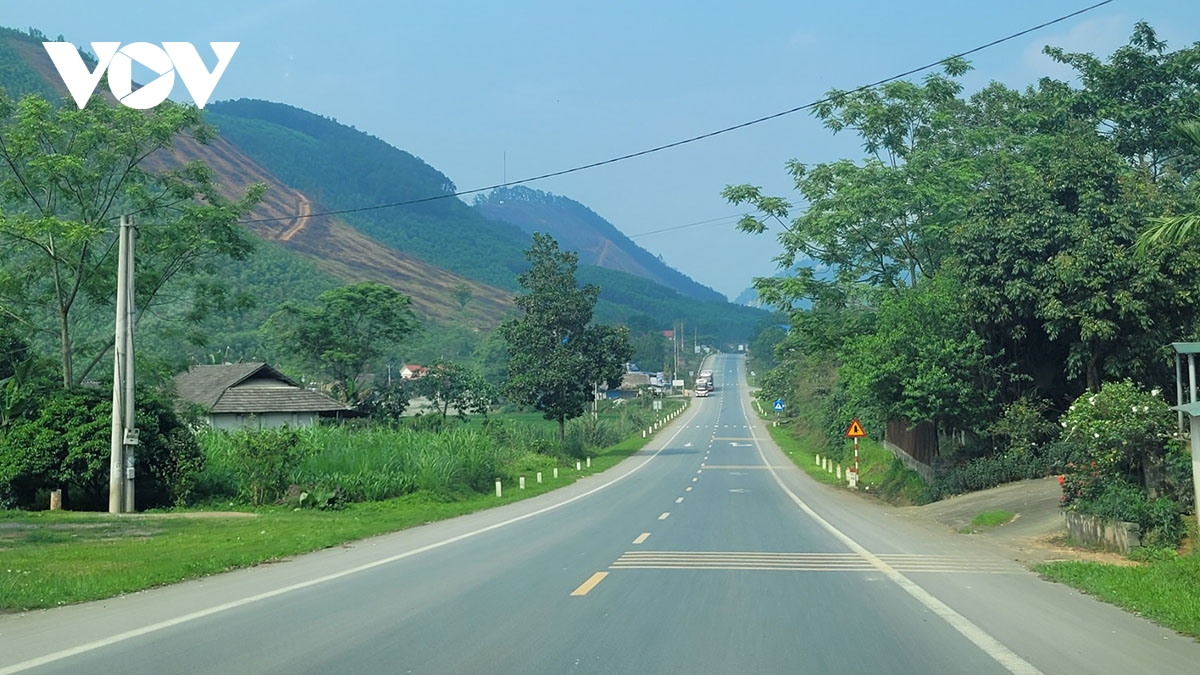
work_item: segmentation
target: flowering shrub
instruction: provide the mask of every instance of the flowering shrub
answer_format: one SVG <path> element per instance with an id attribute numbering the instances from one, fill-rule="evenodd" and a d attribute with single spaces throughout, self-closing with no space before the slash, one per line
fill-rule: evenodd
<path id="1" fill-rule="evenodd" d="M 1129 381 L 1106 383 L 1099 393 L 1087 393 L 1077 399 L 1062 418 L 1062 443 L 1070 447 L 1074 461 L 1068 464 L 1061 480 L 1063 507 L 1107 518 L 1139 523 L 1145 539 L 1157 545 L 1176 546 L 1182 534 L 1179 498 L 1180 477 L 1172 475 L 1169 449 L 1179 444 L 1172 440 L 1175 416 L 1165 402 L 1157 397 L 1157 392 L 1144 392 Z"/>
<path id="2" fill-rule="evenodd" d="M 1098 394 L 1086 393 L 1072 405 L 1062 419 L 1062 439 L 1076 450 L 1077 455 L 1089 459 L 1087 469 L 1099 476 L 1141 476 L 1144 463 L 1148 458 L 1163 459 L 1166 453 L 1166 442 L 1172 435 L 1175 416 L 1167 405 L 1153 393 L 1141 391 L 1129 381 L 1106 383 Z"/>

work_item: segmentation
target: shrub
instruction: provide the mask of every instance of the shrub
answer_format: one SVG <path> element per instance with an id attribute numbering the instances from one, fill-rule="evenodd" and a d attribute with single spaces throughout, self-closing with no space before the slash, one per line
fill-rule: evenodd
<path id="1" fill-rule="evenodd" d="M 410 404 L 410 392 L 404 381 L 400 380 L 388 384 L 377 385 L 368 392 L 358 407 L 360 411 L 366 413 L 369 418 L 378 422 L 395 423 L 400 421 L 404 412 Z"/>
<path id="2" fill-rule="evenodd" d="M 230 458 L 237 473 L 241 495 L 257 506 L 282 495 L 287 486 L 287 478 L 305 451 L 298 432 L 284 427 L 279 429 L 239 430 L 231 434 L 231 451 Z"/>
<path id="3" fill-rule="evenodd" d="M 1143 546 L 1173 548 L 1178 547 L 1185 533 L 1185 524 L 1180 516 L 1179 505 L 1172 500 L 1164 497 L 1150 500 L 1139 485 L 1120 479 L 1089 484 L 1090 492 L 1072 499 L 1069 508 L 1110 520 L 1132 522 L 1139 526 Z"/>
<path id="4" fill-rule="evenodd" d="M 1193 464 L 1190 451 L 1180 439 L 1173 439 L 1168 442 L 1165 460 L 1165 476 L 1164 495 L 1178 503 L 1180 510 L 1184 513 L 1195 514 L 1195 490 L 1193 480 Z"/>
<path id="5" fill-rule="evenodd" d="M 41 490 L 64 489 L 64 501 L 73 508 L 98 507 L 107 503 L 110 462 L 111 398 L 98 389 L 78 388 L 69 390 L 53 389 L 42 393 L 36 405 L 11 422 L 0 444 L 0 483 L 7 486 L 6 502 L 23 507 L 35 507 L 36 494 Z M 186 500 L 203 465 L 203 456 L 183 424 L 167 403 L 156 399 L 138 400 L 137 417 L 139 444 L 135 450 L 135 490 L 138 508 L 164 506 Z"/>
<path id="6" fill-rule="evenodd" d="M 1043 477 L 1050 474 L 1062 450 L 1053 443 L 1040 448 L 1010 449 L 995 455 L 987 455 L 971 458 L 942 469 L 936 473 L 934 481 L 929 487 L 928 498 L 934 500 L 961 493 L 986 489 L 1010 482 Z"/>
<path id="7" fill-rule="evenodd" d="M 1042 447 L 1057 436 L 1057 427 L 1048 414 L 1050 403 L 1043 399 L 1033 400 L 1022 398 L 1005 406 L 999 419 L 991 426 L 990 434 L 1009 451 L 1021 453 Z"/>
<path id="8" fill-rule="evenodd" d="M 1062 442 L 1070 445 L 1078 461 L 1075 467 L 1085 473 L 1078 481 L 1087 493 L 1089 482 L 1123 481 L 1142 485 L 1150 493 L 1158 495 L 1164 490 L 1165 472 L 1161 469 L 1167 463 L 1168 441 L 1172 434 L 1174 418 L 1166 404 L 1151 393 L 1141 391 L 1129 381 L 1105 383 L 1099 393 L 1083 395 L 1072 404 L 1062 420 Z M 1065 503 L 1069 504 L 1077 495 L 1065 494 Z"/>
<path id="9" fill-rule="evenodd" d="M 205 456 L 194 435 L 166 402 L 159 400 L 144 401 L 137 412 L 137 423 L 139 430 L 139 445 L 136 450 L 137 466 L 135 489 L 138 504 L 142 506 L 184 505 L 188 503 L 205 465 Z"/>

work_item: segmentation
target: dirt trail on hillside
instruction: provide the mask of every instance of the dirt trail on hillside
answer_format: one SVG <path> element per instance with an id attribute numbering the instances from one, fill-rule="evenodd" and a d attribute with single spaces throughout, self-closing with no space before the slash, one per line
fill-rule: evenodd
<path id="1" fill-rule="evenodd" d="M 311 203 L 304 195 L 299 195 L 298 213 L 293 220 L 293 222 L 283 234 L 278 238 L 282 241 L 288 241 L 298 232 L 304 228 L 312 213 Z"/>

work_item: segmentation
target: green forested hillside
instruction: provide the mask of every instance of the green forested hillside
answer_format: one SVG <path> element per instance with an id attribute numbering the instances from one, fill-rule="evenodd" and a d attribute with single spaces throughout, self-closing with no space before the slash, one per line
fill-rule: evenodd
<path id="1" fill-rule="evenodd" d="M 245 99 L 208 105 L 208 118 L 228 140 L 287 183 L 314 198 L 323 209 L 343 209 L 426 197 L 455 190 L 451 180 L 419 159 L 361 131 L 285 104 Z M 344 214 L 346 220 L 374 238 L 453 271 L 503 288 L 515 288 L 517 275 L 526 265 L 523 251 L 530 237 L 515 225 L 490 220 L 455 198 L 409 206 Z M 638 276 L 582 264 L 579 278 L 602 286 L 598 320 L 623 321 L 634 314 L 647 314 L 661 320 L 663 328 L 669 328 L 673 320 L 685 319 L 694 325 L 710 325 L 714 335 L 746 337 L 760 313 L 726 303 L 722 296 L 658 262 L 677 277 L 676 285 L 690 285 L 692 294 L 703 297 L 704 301 L 683 295 L 659 283 Z M 590 215 L 589 227 L 605 227 L 624 239 L 608 222 L 574 201 L 549 195 L 556 209 L 570 207 L 573 219 Z M 637 249 L 643 256 L 653 258 L 648 252 Z M 574 248 L 565 240 L 563 248 Z"/>
<path id="2" fill-rule="evenodd" d="M 22 50 L 34 47 L 41 48 L 30 35 L 15 29 L 0 27 L 0 85 L 8 95 L 17 98 L 26 94 L 36 93 L 53 100 L 59 97 L 53 88 L 28 62 L 22 55 Z"/>
<path id="3" fill-rule="evenodd" d="M 578 252 L 581 264 L 598 266 L 627 272 L 650 279 L 697 300 L 725 301 L 725 297 L 716 291 L 700 284 L 666 264 L 656 256 L 637 245 L 608 221 L 584 205 L 567 197 L 536 190 L 523 186 L 514 186 L 476 195 L 474 206 L 489 218 L 509 222 L 529 233 L 540 231 L 555 237 L 563 247 Z"/>
<path id="4" fill-rule="evenodd" d="M 449 178 L 416 157 L 362 131 L 288 105 L 256 100 L 242 100 L 213 103 L 206 108 L 207 118 L 225 138 L 292 187 L 302 191 L 319 204 L 314 208 L 339 210 L 428 197 L 453 192 L 456 188 Z M 515 277 L 524 264 L 522 250 L 529 238 L 514 225 L 490 223 L 460 199 L 450 198 L 402 207 L 347 213 L 344 220 L 379 241 L 450 270 L 496 286 L 515 288 Z"/>

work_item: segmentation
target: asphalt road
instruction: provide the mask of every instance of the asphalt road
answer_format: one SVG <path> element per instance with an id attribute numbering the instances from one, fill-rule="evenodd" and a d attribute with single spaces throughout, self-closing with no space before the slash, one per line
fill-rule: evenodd
<path id="1" fill-rule="evenodd" d="M 762 422 L 750 416 L 738 356 L 715 357 L 716 392 L 693 404 L 644 451 L 614 469 L 553 493 L 498 509 L 269 565 L 99 603 L 0 618 L 0 673 L 480 673 L 1194 673 L 1200 670 L 1200 644 L 1036 576 L 965 537 L 890 514 L 885 506 L 813 483 L 771 445 Z"/>

